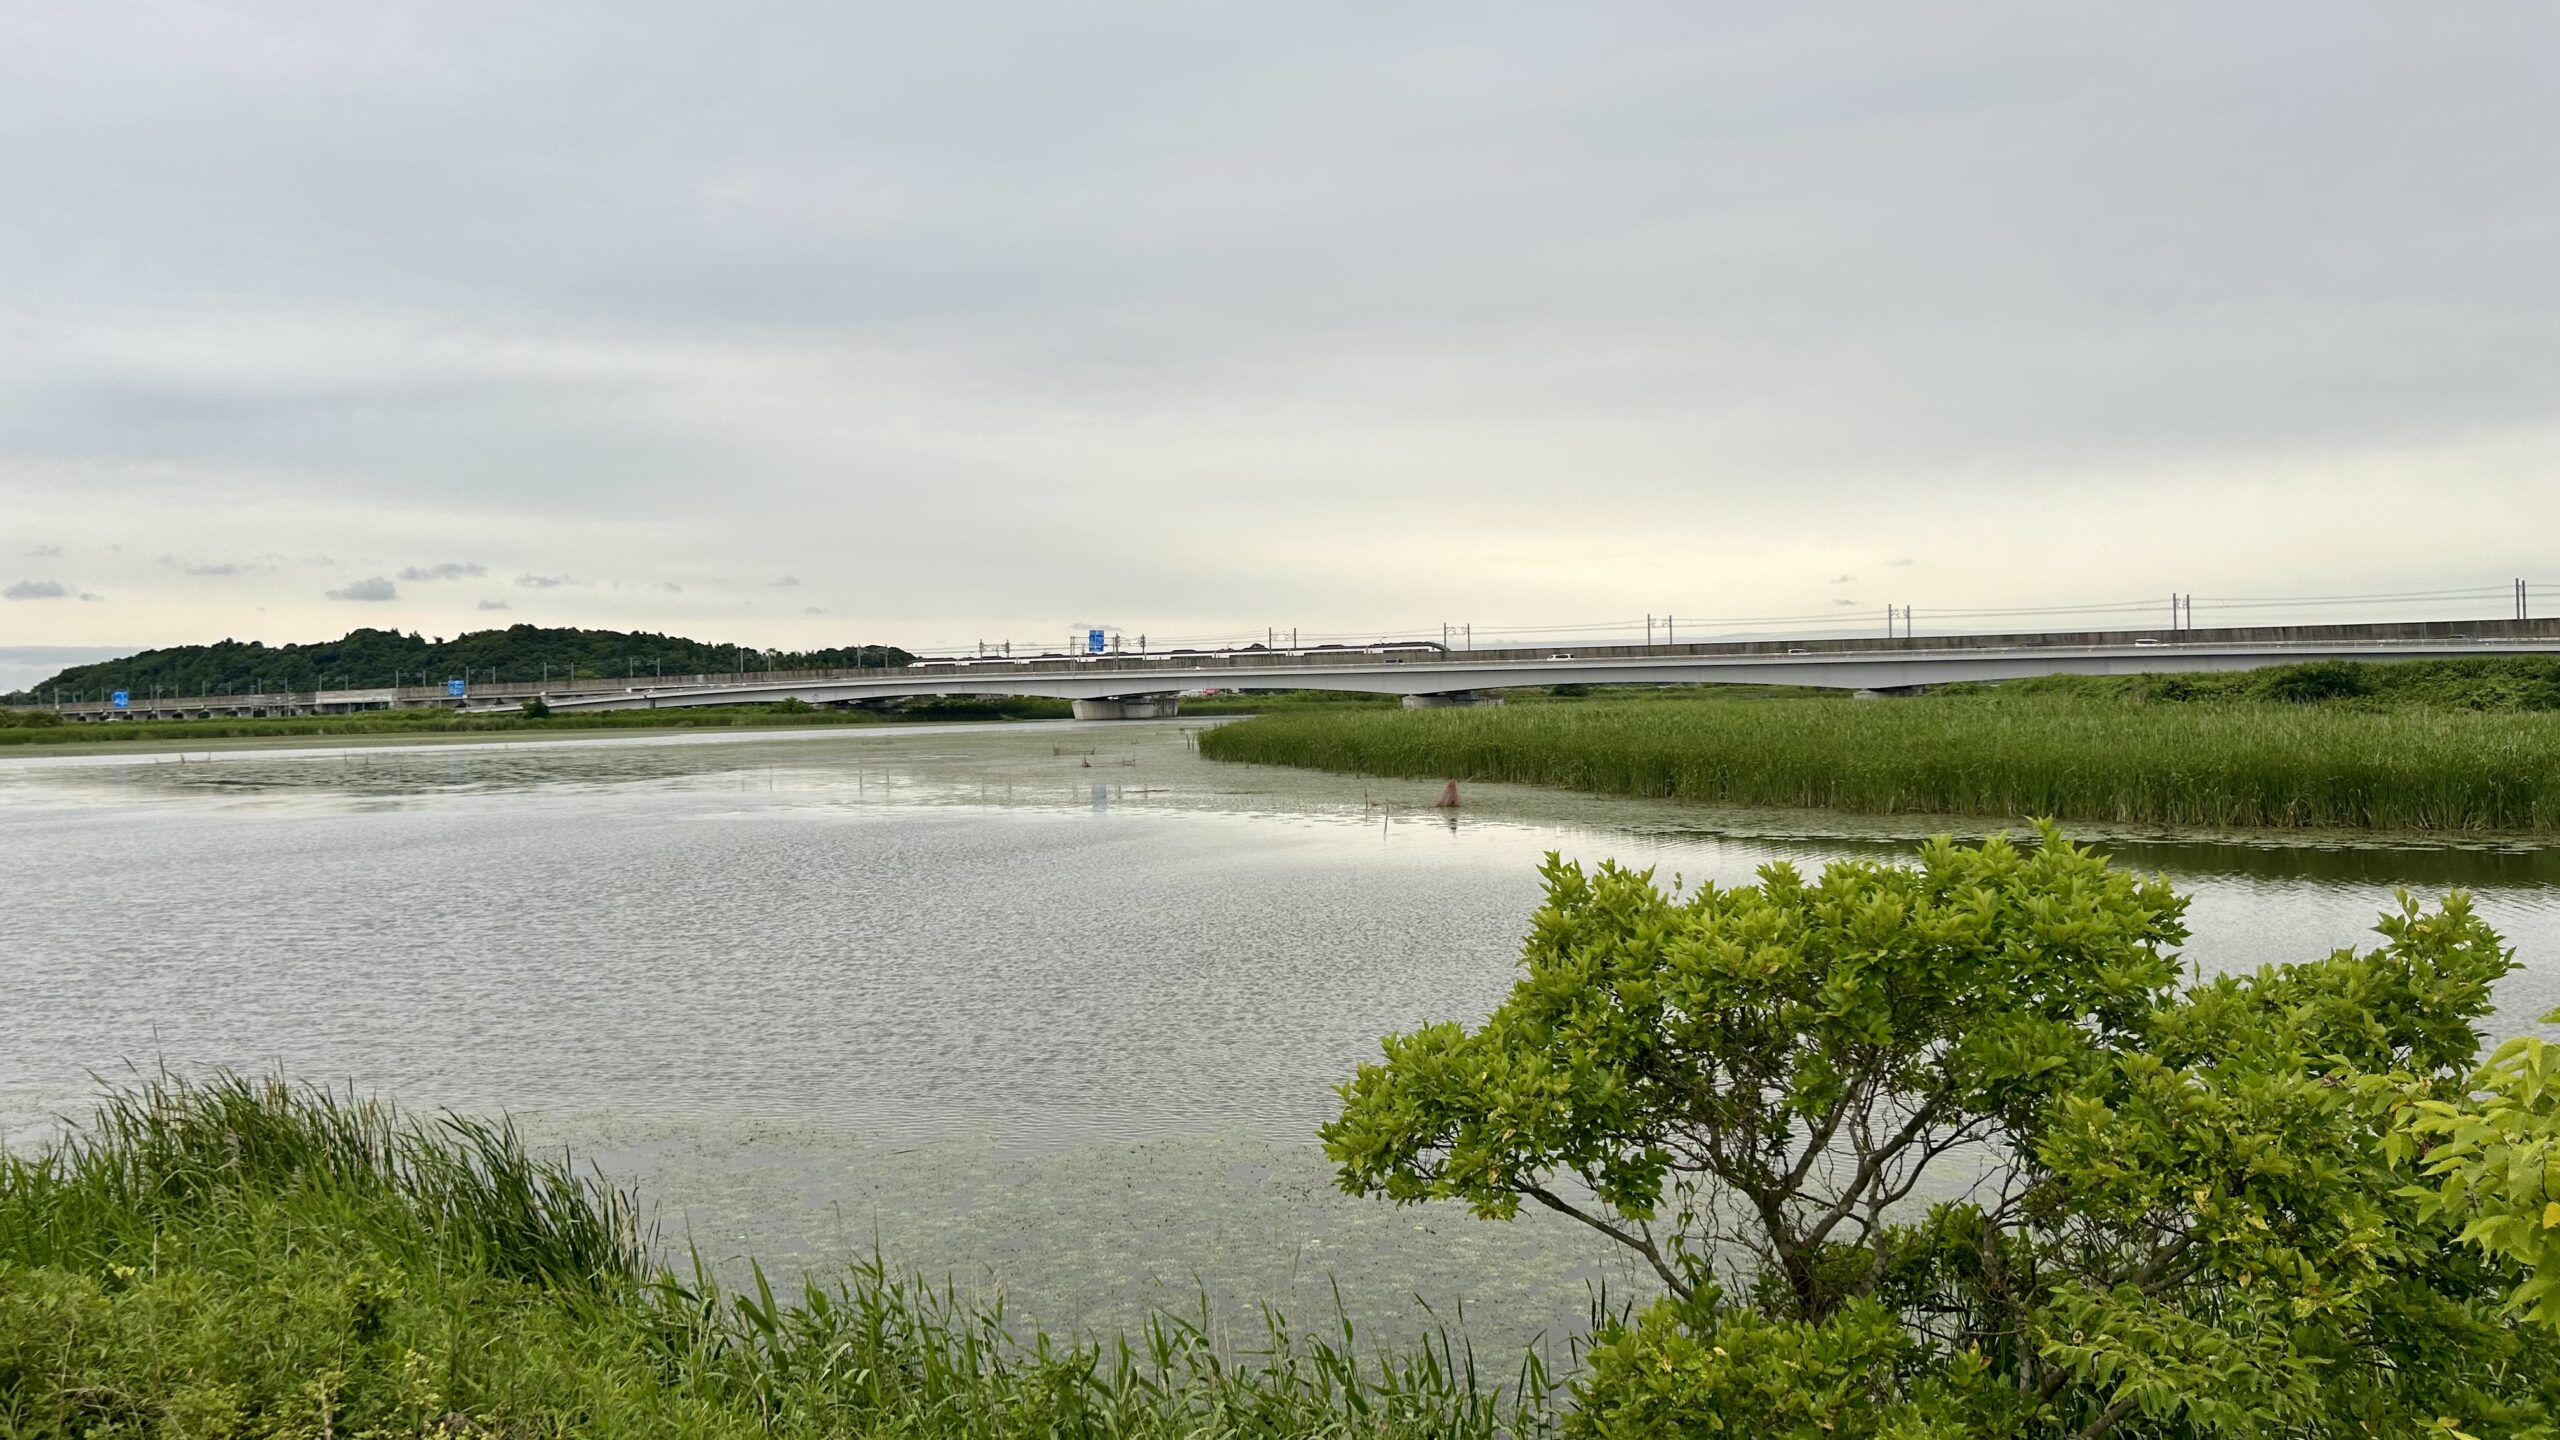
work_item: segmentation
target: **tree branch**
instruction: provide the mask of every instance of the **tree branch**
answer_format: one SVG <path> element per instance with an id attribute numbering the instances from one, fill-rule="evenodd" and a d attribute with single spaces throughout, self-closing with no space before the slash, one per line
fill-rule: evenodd
<path id="1" fill-rule="evenodd" d="M 2096 1440 L 2110 1431 L 2138 1406 L 2138 1397 L 2129 1395 L 2119 1399 L 2077 1433 L 2076 1440 Z"/>
<path id="2" fill-rule="evenodd" d="M 1694 1295 L 1694 1287 L 1669 1264 L 1649 1235 L 1640 1235 L 1576 1207 L 1541 1186 L 1529 1185 L 1518 1191 L 1552 1210 L 1574 1219 L 1636 1251 L 1645 1257 L 1677 1299 L 1686 1301 Z"/>
<path id="3" fill-rule="evenodd" d="M 1861 1157 L 1858 1168 L 1840 1197 L 1805 1236 L 1802 1243 L 1809 1246 L 1821 1244 L 1831 1231 L 1857 1208 L 1862 1193 L 1873 1182 L 1883 1166 L 1909 1146 L 1925 1130 L 1948 1099 L 1948 1092 L 1942 1090 L 1934 1093 L 1916 1109 L 1907 1123 L 1882 1146 Z"/>

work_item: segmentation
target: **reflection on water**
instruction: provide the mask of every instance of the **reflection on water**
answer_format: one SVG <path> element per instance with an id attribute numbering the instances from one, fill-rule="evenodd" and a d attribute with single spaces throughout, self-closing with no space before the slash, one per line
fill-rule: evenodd
<path id="1" fill-rule="evenodd" d="M 1464 1298 L 1480 1339 L 1570 1324 L 1608 1259 L 1550 1224 L 1484 1225 L 1436 1208 L 1398 1211 L 1334 1196 L 1310 1134 L 1382 1032 L 1483 1013 L 1505 990 L 1544 851 L 1648 865 L 1692 881 L 1746 882 L 1763 863 L 1899 852 L 1931 822 L 1721 811 L 1479 786 L 1456 816 L 1429 810 L 1437 785 L 1206 764 L 1186 724 L 801 731 L 787 735 L 0 760 L 0 1122 L 24 1131 L 119 1063 L 274 1068 L 458 1109 L 507 1109 L 637 1175 L 710 1252 L 813 1260 L 882 1248 L 893 1260 L 1000 1280 L 1036 1317 L 1109 1323 L 1147 1297 L 1188 1297 L 1195 1275 L 1225 1298 L 1330 1304 L 1324 1277 L 1338 1269 L 1358 1320 L 1406 1329 L 1406 1297 Z M 2560 1001 L 2560 852 L 2522 847 L 2300 844 L 2118 832 L 2098 837 L 2127 863 L 2168 872 L 2194 898 L 2192 958 L 2212 968 L 2304 958 L 2359 941 L 2396 890 L 2472 889 L 2528 965 L 2501 998 L 2520 1017 Z"/>

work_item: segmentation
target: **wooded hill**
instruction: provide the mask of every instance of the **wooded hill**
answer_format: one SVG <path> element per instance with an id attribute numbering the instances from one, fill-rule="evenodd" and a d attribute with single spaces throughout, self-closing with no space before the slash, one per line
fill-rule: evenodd
<path id="1" fill-rule="evenodd" d="M 356 629 L 339 640 L 275 647 L 254 641 L 171 647 L 69 668 L 7 698 L 24 702 L 118 690 L 186 694 L 379 687 L 459 679 L 507 682 L 570 674 L 622 676 L 906 665 L 915 657 L 900 648 L 876 645 L 797 651 L 771 650 L 650 633 L 518 625 L 442 639 L 383 629 Z"/>

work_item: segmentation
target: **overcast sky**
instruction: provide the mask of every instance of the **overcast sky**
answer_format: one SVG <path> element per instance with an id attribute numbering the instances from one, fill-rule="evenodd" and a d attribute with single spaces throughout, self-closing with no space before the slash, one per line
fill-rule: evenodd
<path id="1" fill-rule="evenodd" d="M 32 1 L 0 8 L 0 636 L 27 679 L 30 648 L 329 638 L 361 623 L 443 634 L 514 621 L 650 628 L 775 645 L 1048 637 L 1090 621 L 1159 636 L 1760 615 L 2083 601 L 2414 590 L 2560 578 L 2560 9 L 2547 4 L 1333 5 L 1315 4 L 131 5 Z"/>

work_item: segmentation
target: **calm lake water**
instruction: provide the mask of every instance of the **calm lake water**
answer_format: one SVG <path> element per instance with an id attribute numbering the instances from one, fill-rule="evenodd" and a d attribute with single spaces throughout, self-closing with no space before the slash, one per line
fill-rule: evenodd
<path id="1" fill-rule="evenodd" d="M 0 758 L 0 1139 L 27 1144 L 126 1067 L 273 1071 L 455 1110 L 505 1111 L 643 1188 L 669 1230 L 723 1263 L 820 1268 L 860 1254 L 1007 1292 L 1015 1312 L 1052 1325 L 1118 1326 L 1155 1301 L 1330 1316 L 1335 1278 L 1355 1321 L 1383 1338 L 1459 1313 L 1481 1349 L 1569 1331 L 1595 1285 L 1642 1289 L 1613 1259 L 1549 1216 L 1496 1226 L 1436 1207 L 1401 1211 L 1336 1195 L 1312 1137 L 1340 1080 L 1391 1030 L 1482 1015 L 1506 990 L 1545 851 L 1732 883 L 1770 860 L 1889 853 L 1936 826 L 1788 813 L 1720 811 L 1480 786 L 1455 818 L 1425 810 L 1438 787 L 1203 763 L 1188 723 L 828 730 L 774 735 Z M 2560 850 L 2107 834 L 2112 850 L 2193 894 L 2191 959 L 2212 968 L 2305 958 L 2361 942 L 2395 890 L 2470 889 L 2525 962 L 2501 998 L 2516 1025 L 2560 1003 Z"/>

